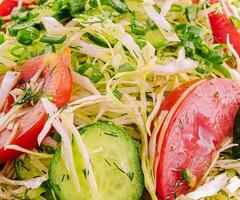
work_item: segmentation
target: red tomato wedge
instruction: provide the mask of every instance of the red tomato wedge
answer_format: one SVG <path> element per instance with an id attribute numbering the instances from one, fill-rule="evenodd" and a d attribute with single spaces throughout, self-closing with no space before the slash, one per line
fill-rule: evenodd
<path id="1" fill-rule="evenodd" d="M 12 0 L 2 0 L 0 4 L 0 16 L 6 16 L 10 14 L 13 8 L 14 8 L 18 5 L 18 1 Z"/>
<path id="2" fill-rule="evenodd" d="M 226 44 L 227 42 L 227 35 L 229 35 L 229 40 L 233 47 L 240 56 L 240 34 L 238 31 L 231 22 L 227 15 L 224 13 L 219 13 L 213 12 L 208 15 L 211 27 L 214 37 L 215 42 L 217 43 Z M 218 0 L 209 0 L 208 2 L 211 4 L 217 3 L 220 1 Z M 198 0 L 192 0 L 193 3 L 197 3 L 200 1 Z M 229 8 L 230 9 L 229 11 L 231 12 L 231 9 Z"/>
<path id="3" fill-rule="evenodd" d="M 14 102 L 14 97 L 13 99 L 12 95 L 9 95 L 6 100 L 5 104 L 0 110 L 0 114 L 1 112 L 6 113 L 11 109 L 12 105 Z"/>
<path id="4" fill-rule="evenodd" d="M 2 0 L 2 1 L 0 0 L 1 4 L 0 2 L 0 16 L 2 17 L 10 15 L 13 9 L 14 8 L 18 6 L 18 0 Z M 34 4 L 35 1 L 33 0 L 34 1 L 30 1 L 27 3 L 24 2 L 23 5 L 23 7 L 27 9 L 29 5 Z"/>
<path id="5" fill-rule="evenodd" d="M 160 199 L 174 199 L 175 196 L 189 192 L 198 184 L 202 177 L 206 172 L 214 156 L 225 140 L 231 136 L 235 114 L 239 107 L 240 95 L 240 85 L 234 81 L 226 79 L 219 79 L 205 80 L 194 83 L 188 88 L 178 89 L 175 91 L 182 91 L 182 94 L 180 102 L 175 101 L 175 104 L 167 105 L 169 98 L 173 98 L 173 95 L 169 97 L 167 96 L 163 103 L 161 110 L 170 109 L 170 111 L 165 120 L 164 124 L 159 132 L 160 137 L 163 136 L 162 141 L 160 159 L 157 168 L 157 193 Z M 188 171 L 190 175 L 190 184 L 184 179 L 182 174 L 184 170 Z M 185 95 L 187 91 L 189 93 Z"/>
<path id="6" fill-rule="evenodd" d="M 226 44 L 227 42 L 227 35 L 229 35 L 229 40 L 233 47 L 240 56 L 240 34 L 234 26 L 229 19 L 226 14 L 214 13 L 210 13 L 209 15 L 209 19 L 211 27 L 214 37 L 215 42 L 218 43 Z"/>
<path id="7" fill-rule="evenodd" d="M 29 61 L 22 65 L 22 70 L 21 74 L 24 81 L 29 81 L 42 66 L 43 68 L 40 79 L 44 81 L 43 93 L 52 97 L 51 101 L 59 107 L 59 108 L 65 105 L 69 100 L 71 96 L 72 82 L 71 73 L 70 75 L 69 67 L 71 64 L 71 54 L 69 48 L 60 54 L 47 54 L 33 59 Z M 37 138 L 45 123 L 47 118 L 47 114 L 45 112 L 41 102 L 38 102 L 29 112 L 19 119 L 19 126 L 18 131 L 11 143 L 22 147 L 27 149 L 31 149 L 37 146 Z M 9 160 L 13 159 L 21 153 L 14 150 L 4 149 L 3 146 L 7 140 L 11 132 L 9 130 L 5 130 L 0 133 L 0 163 L 3 163 Z"/>

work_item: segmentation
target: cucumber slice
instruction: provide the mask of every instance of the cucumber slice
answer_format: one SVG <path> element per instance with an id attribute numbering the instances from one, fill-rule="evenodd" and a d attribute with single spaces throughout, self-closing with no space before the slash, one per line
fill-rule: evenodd
<path id="1" fill-rule="evenodd" d="M 22 180 L 26 179 L 30 179 L 36 177 L 41 176 L 47 173 L 48 172 L 44 172 L 39 169 L 31 163 L 31 159 L 27 156 L 26 155 L 24 159 L 18 158 L 14 161 L 14 166 L 16 174 L 18 179 Z M 51 161 L 51 159 L 42 159 L 41 162 L 48 168 L 49 168 Z"/>
<path id="2" fill-rule="evenodd" d="M 86 35 L 90 41 L 91 41 L 100 46 L 107 48 L 109 48 L 109 47 L 105 40 L 101 37 L 95 34 L 87 33 Z M 108 34 L 103 32 L 102 35 L 103 33 L 103 35 L 108 41 L 111 46 L 113 46 L 119 41 Z"/>
<path id="3" fill-rule="evenodd" d="M 92 125 L 88 125 L 80 129 L 79 131 L 88 151 L 88 152 L 100 195 L 99 199 L 110 200 L 137 200 L 141 198 L 144 187 L 144 181 L 138 153 L 138 147 L 135 141 L 130 137 L 126 131 L 110 122 L 99 122 Z M 67 169 L 61 156 L 61 151 L 60 147 L 56 152 L 51 165 L 49 173 L 50 184 L 57 196 L 61 199 L 87 200 L 91 199 L 91 195 L 86 178 L 88 174 L 84 168 L 83 164 L 83 160 L 75 141 L 73 138 L 72 147 L 76 171 L 80 182 L 81 192 L 77 191 L 71 176 Z"/>
<path id="4" fill-rule="evenodd" d="M 148 41 L 157 49 L 161 47 L 165 44 L 166 44 L 166 40 L 163 37 L 160 31 L 158 29 L 156 30 L 151 30 L 147 31 L 146 36 L 145 34 L 145 39 Z"/>

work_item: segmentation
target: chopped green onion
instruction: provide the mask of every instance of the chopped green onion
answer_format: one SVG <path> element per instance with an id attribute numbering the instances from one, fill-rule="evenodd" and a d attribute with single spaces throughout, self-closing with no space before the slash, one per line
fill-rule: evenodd
<path id="1" fill-rule="evenodd" d="M 227 70 L 229 69 L 227 69 L 222 65 L 215 65 L 214 68 L 216 70 L 222 74 L 225 78 L 227 78 L 231 79 L 231 73 Z"/>
<path id="2" fill-rule="evenodd" d="M 18 31 L 17 36 L 17 41 L 22 44 L 25 45 L 31 45 L 33 41 L 39 37 L 40 35 L 39 31 L 37 31 L 39 30 L 33 27 L 29 27 L 25 29 L 23 29 Z"/>
<path id="3" fill-rule="evenodd" d="M 172 4 L 171 8 L 170 9 L 171 12 L 181 12 L 183 10 L 182 6 L 181 6 L 177 4 Z"/>
<path id="4" fill-rule="evenodd" d="M 119 0 L 106 0 L 106 4 L 114 9 L 118 12 L 121 13 L 127 12 L 128 10 L 128 8 L 126 4 Z"/>
<path id="5" fill-rule="evenodd" d="M 68 0 L 69 2 L 70 8 L 70 12 L 72 16 L 77 14 L 85 10 L 85 1 L 83 0 Z"/>
<path id="6" fill-rule="evenodd" d="M 26 12 L 19 13 L 18 20 L 23 22 L 29 19 L 30 17 L 30 12 L 28 11 L 24 11 Z"/>
<path id="7" fill-rule="evenodd" d="M 0 33 L 0 45 L 4 43 L 5 39 L 4 34 L 2 33 Z"/>
<path id="8" fill-rule="evenodd" d="M 12 48 L 10 52 L 11 54 L 12 55 L 18 58 L 20 58 L 27 52 L 27 48 L 24 46 L 17 46 L 13 48 Z"/>
<path id="9" fill-rule="evenodd" d="M 62 36 L 57 36 L 43 35 L 40 40 L 40 42 L 44 43 L 55 44 L 60 44 L 64 43 L 67 38 L 67 37 L 66 35 Z"/>
<path id="10" fill-rule="evenodd" d="M 113 95 L 118 99 L 121 100 L 121 99 L 123 95 L 116 87 L 113 91 Z"/>
<path id="11" fill-rule="evenodd" d="M 191 179 L 190 174 L 188 169 L 184 169 L 181 171 L 183 180 L 186 180 L 188 183 L 189 184 L 191 180 L 189 179 Z"/>
<path id="12" fill-rule="evenodd" d="M 87 76 L 93 83 L 97 83 L 102 78 L 102 74 L 98 68 L 92 64 L 86 63 L 84 64 L 83 64 L 79 67 L 78 72 L 82 75 Z"/>
<path id="13" fill-rule="evenodd" d="M 235 27 L 235 28 L 239 29 L 237 28 L 240 28 L 240 19 L 232 15 L 231 17 L 230 15 L 230 19 L 232 23 Z"/>
<path id="14" fill-rule="evenodd" d="M 36 3 L 39 5 L 41 5 L 45 3 L 46 2 L 48 1 L 46 0 L 36 0 Z"/>
<path id="15" fill-rule="evenodd" d="M 227 45 L 225 44 L 220 44 L 216 46 L 213 48 L 216 50 L 222 50 L 227 48 Z"/>
<path id="16" fill-rule="evenodd" d="M 188 20 L 189 21 L 196 19 L 198 16 L 198 9 L 197 5 L 193 5 L 195 4 L 191 5 L 187 7 L 186 6 L 185 13 Z"/>
<path id="17" fill-rule="evenodd" d="M 147 23 L 151 29 L 152 30 L 157 30 L 158 28 L 156 24 L 154 23 L 155 22 L 150 19 L 147 19 Z"/>
<path id="18" fill-rule="evenodd" d="M 136 38 L 135 40 L 136 42 L 139 46 L 141 48 L 145 47 L 147 43 L 146 40 L 140 38 Z"/>
<path id="19" fill-rule="evenodd" d="M 93 68 L 94 66 L 94 65 L 89 63 L 86 63 L 82 64 L 79 68 L 78 72 L 82 75 L 84 75 L 84 74 L 89 68 Z"/>
<path id="20" fill-rule="evenodd" d="M 20 7 L 17 7 L 13 8 L 13 9 L 11 13 L 11 17 L 13 20 L 17 20 L 19 16 L 19 14 L 24 12 L 24 8 L 22 7 L 18 8 Z"/>
<path id="21" fill-rule="evenodd" d="M 129 63 L 125 63 L 119 66 L 119 72 L 128 72 L 135 71 L 134 67 Z"/>
<path id="22" fill-rule="evenodd" d="M 89 4 L 90 6 L 95 8 L 98 7 L 98 4 L 97 0 L 89 0 Z"/>
<path id="23" fill-rule="evenodd" d="M 0 17 L 0 28 L 1 30 L 1 26 L 5 23 L 4 22 L 1 16 Z"/>
<path id="24" fill-rule="evenodd" d="M 54 44 L 47 44 L 44 51 L 46 53 L 52 52 L 56 52 L 56 50 Z"/>
<path id="25" fill-rule="evenodd" d="M 141 35 L 145 35 L 147 31 L 147 28 L 145 24 L 141 22 L 135 21 L 137 20 L 132 20 L 131 29 L 134 34 Z"/>

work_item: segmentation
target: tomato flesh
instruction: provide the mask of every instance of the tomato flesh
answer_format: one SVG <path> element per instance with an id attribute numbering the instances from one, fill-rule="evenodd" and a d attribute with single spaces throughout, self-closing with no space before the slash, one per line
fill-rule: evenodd
<path id="1" fill-rule="evenodd" d="M 209 15 L 209 19 L 214 37 L 215 42 L 218 43 L 226 44 L 227 42 L 227 35 L 229 35 L 229 40 L 233 47 L 240 56 L 240 34 L 225 14 L 215 13 L 210 13 Z"/>
<path id="2" fill-rule="evenodd" d="M 3 0 L 0 4 L 0 16 L 6 16 L 10 14 L 11 14 L 11 12 L 13 8 L 18 6 L 18 1 L 12 0 Z"/>
<path id="3" fill-rule="evenodd" d="M 207 170 L 216 152 L 221 146 L 227 137 L 231 136 L 234 118 L 239 105 L 240 95 L 240 85 L 232 80 L 224 79 L 215 79 L 206 81 L 197 86 L 183 101 L 172 116 L 165 133 L 162 145 L 160 159 L 157 169 L 157 193 L 160 199 L 174 199 L 174 197 L 191 191 L 201 179 Z M 182 171 L 187 170 L 190 175 L 191 182 L 190 184 L 185 180 L 183 180 Z"/>
<path id="4" fill-rule="evenodd" d="M 43 93 L 51 97 L 51 101 L 58 106 L 58 108 L 62 107 L 69 101 L 71 96 L 72 80 L 69 68 L 71 64 L 71 55 L 70 50 L 65 50 L 62 54 L 58 55 L 54 54 L 47 54 L 43 56 L 35 58 L 25 63 L 22 67 L 23 71 L 21 72 L 23 81 L 29 81 L 30 78 L 38 71 L 38 67 L 45 66 L 41 77 L 44 81 Z M 37 139 L 38 135 L 41 131 L 47 119 L 47 115 L 44 110 L 42 103 L 39 101 L 29 112 L 19 119 L 19 127 L 18 131 L 16 135 L 13 139 L 11 144 L 15 144 L 27 149 L 31 149 L 37 146 Z M 0 163 L 3 163 L 9 160 L 13 159 L 21 153 L 14 150 L 4 149 L 3 146 L 5 144 L 6 140 L 11 132 L 5 129 L 0 135 Z M 54 66 L 49 65 L 46 60 L 50 58 L 56 61 Z M 34 74 L 31 69 L 35 70 Z M 36 60 L 36 66 L 35 63 Z"/>

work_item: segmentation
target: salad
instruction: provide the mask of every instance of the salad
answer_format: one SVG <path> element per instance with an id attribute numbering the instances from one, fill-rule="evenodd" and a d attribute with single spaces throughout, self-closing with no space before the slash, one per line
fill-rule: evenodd
<path id="1" fill-rule="evenodd" d="M 0 199 L 65 200 L 158 200 L 215 200 L 240 199 L 240 25 L 240 3 L 236 0 L 17 0 L 1 0 L 0 6 Z"/>

